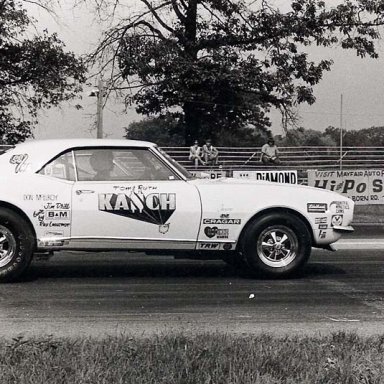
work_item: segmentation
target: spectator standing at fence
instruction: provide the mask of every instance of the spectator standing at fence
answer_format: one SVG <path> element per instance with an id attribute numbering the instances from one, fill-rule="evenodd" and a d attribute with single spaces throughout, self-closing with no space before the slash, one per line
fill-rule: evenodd
<path id="1" fill-rule="evenodd" d="M 202 150 L 200 146 L 199 145 L 197 140 L 195 140 L 194 145 L 190 147 L 189 160 L 193 162 L 195 166 L 195 168 L 197 168 L 199 163 L 203 165 L 205 165 L 201 157 L 202 153 Z"/>
<path id="2" fill-rule="evenodd" d="M 265 164 L 280 164 L 281 162 L 279 158 L 279 152 L 277 146 L 276 146 L 273 138 L 269 138 L 266 144 L 263 145 L 261 151 L 261 161 Z"/>
<path id="3" fill-rule="evenodd" d="M 218 160 L 218 156 L 219 152 L 218 151 L 212 144 L 210 139 L 207 139 L 205 144 L 203 145 L 202 150 L 202 155 L 203 159 L 206 164 L 215 165 L 217 164 Z"/>

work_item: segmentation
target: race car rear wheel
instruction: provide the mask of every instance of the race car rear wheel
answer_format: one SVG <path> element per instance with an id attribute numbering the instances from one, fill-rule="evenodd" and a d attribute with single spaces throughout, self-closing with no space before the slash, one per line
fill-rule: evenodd
<path id="1" fill-rule="evenodd" d="M 14 280 L 22 274 L 30 264 L 32 257 L 34 240 L 32 232 L 27 222 L 18 215 L 6 208 L 0 208 L 0 282 L 9 282 Z"/>
<path id="2" fill-rule="evenodd" d="M 271 213 L 254 220 L 249 226 L 244 236 L 243 247 L 243 251 L 248 264 L 253 271 L 262 272 L 272 277 L 281 277 L 290 275 L 300 270 L 307 261 L 310 255 L 311 247 L 311 236 L 307 227 L 301 219 L 289 213 Z"/>

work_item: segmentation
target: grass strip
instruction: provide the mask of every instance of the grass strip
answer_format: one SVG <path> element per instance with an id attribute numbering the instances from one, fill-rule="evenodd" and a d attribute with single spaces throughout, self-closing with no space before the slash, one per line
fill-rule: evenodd
<path id="1" fill-rule="evenodd" d="M 77 384 L 154 383 L 158 384 L 189 383 L 197 384 L 230 383 L 234 384 L 327 383 L 383 383 L 384 363 L 384 336 L 361 337 L 354 334 L 341 332 L 325 337 L 274 337 L 270 335 L 250 336 L 240 336 L 217 334 L 190 335 L 176 334 L 134 338 L 126 336 L 110 337 L 103 339 L 58 339 L 51 337 L 25 339 L 21 337 L 8 341 L 0 339 L 0 384 L 7 384 L 46 384 L 66 383 Z"/>

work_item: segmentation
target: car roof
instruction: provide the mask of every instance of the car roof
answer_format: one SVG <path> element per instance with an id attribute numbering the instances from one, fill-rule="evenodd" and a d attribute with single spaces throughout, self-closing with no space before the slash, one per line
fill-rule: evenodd
<path id="1" fill-rule="evenodd" d="M 145 147 L 154 146 L 155 144 L 150 142 L 135 140 L 113 139 L 96 139 L 92 138 L 88 139 L 84 138 L 77 139 L 56 139 L 36 140 L 32 140 L 17 144 L 17 147 L 32 148 L 39 147 L 40 149 L 52 147 L 56 148 L 58 152 L 71 148 L 80 147 L 115 147 L 128 146 Z"/>
<path id="2" fill-rule="evenodd" d="M 10 164 L 12 156 L 19 155 L 27 155 L 28 159 L 26 162 L 28 165 L 25 170 L 27 172 L 36 172 L 44 165 L 53 158 L 65 151 L 70 149 L 77 148 L 104 147 L 133 147 L 144 148 L 153 147 L 156 145 L 150 142 L 134 140 L 114 139 L 95 139 L 60 139 L 38 140 L 31 140 L 17 145 L 0 156 L 0 163 L 2 167 L 7 168 L 6 165 L 10 165 L 14 168 L 14 164 Z"/>

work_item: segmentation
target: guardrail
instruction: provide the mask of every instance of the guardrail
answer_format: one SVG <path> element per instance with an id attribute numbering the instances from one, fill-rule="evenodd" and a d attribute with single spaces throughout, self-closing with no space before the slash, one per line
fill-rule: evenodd
<path id="1" fill-rule="evenodd" d="M 384 168 L 384 147 L 343 147 L 341 152 L 339 147 L 323 147 L 308 146 L 304 147 L 279 147 L 281 163 L 280 165 L 273 165 L 274 168 L 303 170 L 314 169 L 363 169 Z M 219 161 L 218 165 L 227 170 L 248 169 L 264 169 L 270 167 L 261 163 L 260 159 L 261 155 L 261 148 L 249 147 L 218 147 L 219 153 Z M 188 169 L 196 169 L 188 158 L 189 152 L 189 147 L 162 147 L 168 154 Z M 200 171 L 211 167 L 199 166 Z"/>

